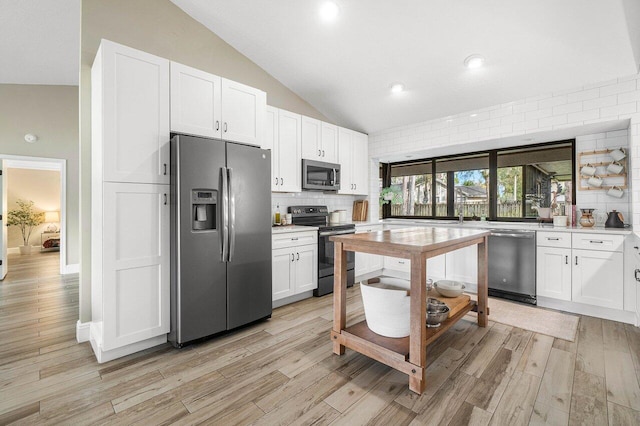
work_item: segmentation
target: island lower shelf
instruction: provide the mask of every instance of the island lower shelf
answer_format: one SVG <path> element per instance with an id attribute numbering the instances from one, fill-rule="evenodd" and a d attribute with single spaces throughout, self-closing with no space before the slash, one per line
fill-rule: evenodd
<path id="1" fill-rule="evenodd" d="M 366 321 L 362 321 L 339 332 L 332 330 L 331 335 L 333 340 L 349 348 L 399 370 L 411 376 L 416 374 L 415 366 L 409 362 L 409 337 L 399 338 L 385 337 L 375 333 L 368 328 Z M 461 310 L 441 323 L 440 327 L 430 328 L 425 325 L 426 345 L 428 346 L 470 311 L 478 309 L 475 301 L 470 300 Z"/>

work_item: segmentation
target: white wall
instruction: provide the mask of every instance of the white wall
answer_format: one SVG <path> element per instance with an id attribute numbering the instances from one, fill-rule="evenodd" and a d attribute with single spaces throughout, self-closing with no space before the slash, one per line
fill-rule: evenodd
<path id="1" fill-rule="evenodd" d="M 627 129 L 630 149 L 629 164 L 630 169 L 632 220 L 635 229 L 640 230 L 640 75 L 633 75 L 609 81 L 519 100 L 437 119 L 384 130 L 369 135 L 369 154 L 372 160 L 370 188 L 371 200 L 377 199 L 379 194 L 377 172 L 380 159 L 397 161 L 406 160 L 410 154 L 417 158 L 443 154 L 521 145 L 593 134 L 603 132 L 593 129 L 606 128 L 610 130 Z"/>
<path id="2" fill-rule="evenodd" d="M 60 171 L 54 171 L 12 168 L 7 168 L 6 174 L 8 186 L 8 191 L 7 202 L 9 211 L 18 207 L 16 200 L 34 201 L 33 207 L 36 212 L 55 211 L 60 211 L 60 202 L 61 198 L 60 189 Z M 12 226 L 8 228 L 8 248 L 14 248 L 23 245 L 23 241 L 21 232 L 18 226 Z M 49 224 L 42 224 L 33 228 L 29 242 L 30 245 L 40 245 L 40 233 L 44 231 Z M 55 225 L 59 227 L 59 222 Z"/>

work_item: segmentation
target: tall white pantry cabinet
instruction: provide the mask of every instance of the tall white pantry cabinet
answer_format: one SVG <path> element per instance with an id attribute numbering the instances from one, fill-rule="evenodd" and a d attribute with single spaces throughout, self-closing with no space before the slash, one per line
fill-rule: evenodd
<path id="1" fill-rule="evenodd" d="M 102 39 L 92 70 L 92 253 L 91 258 L 92 320 L 90 330 L 90 341 L 99 362 L 105 362 L 165 342 L 170 325 L 169 320 L 169 162 L 170 121 L 169 106 L 169 61 L 159 57 Z"/>

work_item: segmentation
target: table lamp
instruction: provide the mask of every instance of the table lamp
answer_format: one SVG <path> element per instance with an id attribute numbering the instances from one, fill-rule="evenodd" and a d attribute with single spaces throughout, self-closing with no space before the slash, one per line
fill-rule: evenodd
<path id="1" fill-rule="evenodd" d="M 54 224 L 59 222 L 60 218 L 59 217 L 59 212 L 57 211 L 47 211 L 49 212 L 45 212 L 45 217 L 44 221 L 45 223 L 49 223 L 48 227 L 46 228 L 47 232 L 57 232 L 58 230 L 57 226 Z"/>

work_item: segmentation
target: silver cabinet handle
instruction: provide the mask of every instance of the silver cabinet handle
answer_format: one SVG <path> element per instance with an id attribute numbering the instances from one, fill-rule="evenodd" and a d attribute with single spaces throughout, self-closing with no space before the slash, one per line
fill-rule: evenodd
<path id="1" fill-rule="evenodd" d="M 295 257 L 293 253 L 291 254 L 292 258 L 291 261 L 294 262 L 295 261 Z"/>
<path id="2" fill-rule="evenodd" d="M 298 239 L 298 237 L 293 237 L 292 236 L 291 241 L 297 241 Z"/>
<path id="3" fill-rule="evenodd" d="M 164 193 L 164 205 L 167 205 L 167 195 L 168 194 Z"/>
<path id="4" fill-rule="evenodd" d="M 279 180 L 276 176 L 275 181 L 275 185 L 278 185 L 279 184 Z"/>
<path id="5" fill-rule="evenodd" d="M 167 164 L 165 163 L 163 164 L 164 170 L 164 174 L 166 177 L 167 173 Z"/>
<path id="6" fill-rule="evenodd" d="M 568 264 L 568 257 L 566 254 L 565 259 L 565 264 Z"/>
<path id="7" fill-rule="evenodd" d="M 325 152 L 326 151 L 322 150 L 322 157 L 325 157 Z"/>
<path id="8" fill-rule="evenodd" d="M 280 178 L 280 182 L 282 182 L 279 184 L 283 185 L 283 178 Z"/>
<path id="9" fill-rule="evenodd" d="M 217 119 L 215 125 L 216 125 L 215 129 L 217 132 L 220 128 L 219 122 Z"/>
<path id="10" fill-rule="evenodd" d="M 578 256 L 576 256 L 575 259 L 575 265 L 578 265 Z"/>
<path id="11" fill-rule="evenodd" d="M 404 265 L 405 263 L 405 261 L 398 261 L 398 263 Z"/>
<path id="12" fill-rule="evenodd" d="M 547 240 L 552 241 L 558 241 L 561 239 L 559 238 L 555 238 L 547 237 Z"/>
<path id="13" fill-rule="evenodd" d="M 634 274 L 635 280 L 638 282 L 640 282 L 640 279 L 638 275 L 640 273 L 640 269 L 635 269 Z"/>
<path id="14" fill-rule="evenodd" d="M 321 156 L 321 152 L 322 152 L 319 148 L 318 152 L 318 156 Z"/>
<path id="15" fill-rule="evenodd" d="M 603 244 L 603 241 L 601 240 L 590 240 L 590 243 Z"/>
<path id="16" fill-rule="evenodd" d="M 227 122 L 224 122 L 223 129 L 223 130 L 226 134 L 227 130 Z"/>
<path id="17" fill-rule="evenodd" d="M 300 260 L 300 256 L 299 253 L 295 253 L 297 254 L 297 259 L 295 259 L 299 261 Z"/>

